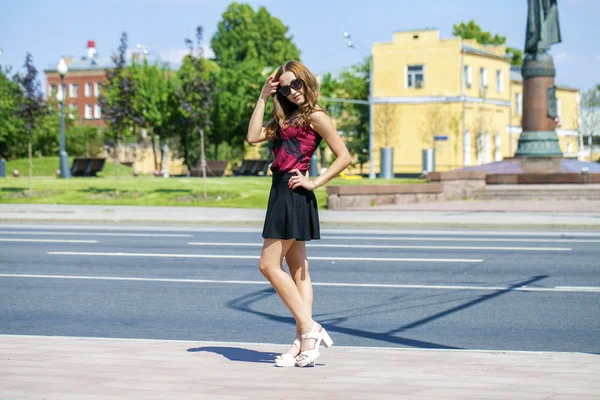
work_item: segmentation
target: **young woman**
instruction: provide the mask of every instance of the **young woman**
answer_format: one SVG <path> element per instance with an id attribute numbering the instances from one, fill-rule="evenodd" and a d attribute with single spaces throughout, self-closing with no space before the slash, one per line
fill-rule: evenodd
<path id="1" fill-rule="evenodd" d="M 323 185 L 340 174 L 352 162 L 349 153 L 329 117 L 317 103 L 319 89 L 317 79 L 305 66 L 296 61 L 288 61 L 281 66 L 274 75 L 269 77 L 263 87 L 248 127 L 248 141 L 252 144 L 272 139 L 274 158 L 271 168 L 273 175 L 263 233 L 264 241 L 259 266 L 261 272 L 269 281 L 296 320 L 296 339 L 289 351 L 277 357 L 274 364 L 282 367 L 301 366 L 312 366 L 319 355 L 319 346 L 321 342 L 328 348 L 333 342 L 324 328 L 312 319 L 313 288 L 308 269 L 305 242 L 320 238 L 320 231 L 317 204 L 313 190 Z M 311 158 L 321 141 L 325 141 L 336 157 L 332 165 L 321 175 L 309 181 L 308 171 Z M 264 127 L 263 122 L 266 103 L 272 95 L 273 107 L 271 120 Z M 282 263 L 285 258 L 290 274 L 283 270 Z"/>

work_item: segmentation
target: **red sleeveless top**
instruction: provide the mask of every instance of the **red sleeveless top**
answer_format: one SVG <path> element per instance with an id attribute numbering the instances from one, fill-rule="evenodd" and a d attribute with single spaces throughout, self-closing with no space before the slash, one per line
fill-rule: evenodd
<path id="1" fill-rule="evenodd" d="M 284 173 L 296 169 L 304 172 L 309 170 L 310 160 L 323 138 L 309 125 L 303 126 L 284 125 L 284 127 L 277 130 L 273 139 L 273 148 L 274 160 L 271 166 L 271 171 L 275 172 Z"/>

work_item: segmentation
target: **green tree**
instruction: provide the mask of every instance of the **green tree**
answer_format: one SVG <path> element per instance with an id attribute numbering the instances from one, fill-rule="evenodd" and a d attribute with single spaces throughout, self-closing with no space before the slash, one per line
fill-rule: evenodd
<path id="1" fill-rule="evenodd" d="M 182 116 L 187 120 L 187 125 L 194 131 L 199 133 L 200 139 L 200 150 L 201 168 L 204 181 L 204 198 L 207 198 L 206 164 L 205 151 L 205 132 L 210 127 L 211 123 L 210 119 L 212 106 L 214 99 L 214 78 L 207 73 L 202 51 L 202 44 L 203 30 L 201 26 L 198 26 L 196 32 L 196 50 L 191 39 L 186 39 L 186 44 L 190 47 L 190 52 L 188 56 L 190 66 L 181 72 L 180 79 L 181 81 L 176 94 L 179 103 Z"/>
<path id="2" fill-rule="evenodd" d="M 342 132 L 349 151 L 357 160 L 363 174 L 363 166 L 369 159 L 368 147 L 369 131 L 369 105 L 354 102 L 354 100 L 368 101 L 369 95 L 370 61 L 367 57 L 365 60 L 344 70 L 335 78 L 330 74 L 325 74 L 322 80 L 321 91 L 323 98 L 323 105 L 336 121 L 337 129 Z M 334 102 L 326 100 L 329 98 L 343 100 Z"/>
<path id="3" fill-rule="evenodd" d="M 106 70 L 106 78 L 103 85 L 99 102 L 103 111 L 104 117 L 108 123 L 110 130 L 105 131 L 105 135 L 114 141 L 114 146 L 116 158 L 116 175 L 115 196 L 119 196 L 119 190 L 118 185 L 120 161 L 119 153 L 120 149 L 120 142 L 133 131 L 135 125 L 141 123 L 137 116 L 134 104 L 137 93 L 133 78 L 131 72 L 127 67 L 127 63 L 125 58 L 127 49 L 127 34 L 123 32 L 119 48 L 118 53 L 113 59 L 116 67 Z"/>
<path id="4" fill-rule="evenodd" d="M 24 122 L 16 116 L 19 108 L 19 104 L 22 93 L 15 79 L 9 77 L 10 70 L 0 66 L 0 156 L 7 159 L 11 159 L 25 156 L 27 153 L 27 140 Z"/>
<path id="5" fill-rule="evenodd" d="M 290 59 L 299 60 L 300 52 L 292 41 L 292 36 L 288 36 L 288 28 L 277 18 L 270 15 L 266 8 L 262 7 L 256 13 L 250 5 L 232 2 L 223 14 L 222 19 L 218 24 L 217 31 L 211 39 L 211 47 L 214 51 L 217 63 L 221 66 L 231 66 L 251 60 L 255 60 L 263 66 L 275 67 Z"/>
<path id="6" fill-rule="evenodd" d="M 175 79 L 169 68 L 156 64 L 150 65 L 145 58 L 142 63 L 133 63 L 130 69 L 137 95 L 135 96 L 134 107 L 136 118 L 142 122 L 142 126 L 148 129 L 151 135 L 153 150 L 155 169 L 160 169 L 159 164 L 162 164 L 162 156 L 159 163 L 157 159 L 155 138 L 159 137 L 159 148 L 168 139 L 172 132 L 168 127 L 171 119 L 171 115 L 177 107 L 173 101 L 174 85 Z"/>
<path id="7" fill-rule="evenodd" d="M 487 31 L 483 31 L 482 28 L 474 21 L 472 20 L 467 23 L 462 22 L 457 25 L 453 25 L 453 36 L 462 38 L 463 39 L 474 39 L 479 43 L 485 45 L 502 45 L 506 44 L 506 37 L 491 33 Z M 511 65 L 516 66 L 522 66 L 523 60 L 523 52 L 517 48 L 507 47 L 505 54 L 511 58 Z"/>
<path id="8" fill-rule="evenodd" d="M 43 97 L 40 87 L 40 83 L 37 78 L 37 70 L 33 64 L 33 58 L 30 53 L 27 53 L 23 73 L 17 75 L 16 81 L 20 88 L 22 95 L 18 97 L 19 100 L 18 104 L 17 117 L 23 120 L 28 137 L 29 180 L 29 194 L 31 197 L 33 193 L 32 184 L 33 165 L 32 156 L 33 134 L 36 124 L 47 111 L 48 107 Z"/>
<path id="9" fill-rule="evenodd" d="M 196 80 L 203 82 L 213 82 L 214 85 L 220 70 L 215 61 L 206 59 L 201 48 L 194 49 L 190 42 L 186 42 L 190 48 L 190 55 L 185 56 L 181 67 L 177 73 L 174 102 L 177 106 L 173 108 L 174 112 L 171 119 L 172 134 L 179 138 L 178 142 L 180 153 L 183 155 L 184 161 L 190 171 L 194 166 L 200 155 L 200 139 L 197 131 L 191 126 L 186 113 L 184 113 L 180 106 L 182 84 L 190 86 Z M 221 136 L 227 131 L 218 131 L 214 129 L 214 113 L 215 105 L 213 101 L 210 111 L 211 124 L 206 126 L 205 133 L 207 143 L 212 144 L 217 147 L 221 141 L 227 139 Z M 213 97 L 215 94 L 215 89 L 213 88 Z"/>
<path id="10" fill-rule="evenodd" d="M 232 2 L 223 14 L 216 33 L 211 40 L 211 47 L 215 53 L 215 59 L 220 68 L 217 80 L 217 94 L 213 111 L 213 141 L 222 140 L 243 148 L 247 131 L 247 124 L 251 116 L 258 95 L 267 75 L 288 59 L 300 60 L 300 52 L 288 32 L 288 27 L 262 7 L 256 11 L 249 5 Z"/>

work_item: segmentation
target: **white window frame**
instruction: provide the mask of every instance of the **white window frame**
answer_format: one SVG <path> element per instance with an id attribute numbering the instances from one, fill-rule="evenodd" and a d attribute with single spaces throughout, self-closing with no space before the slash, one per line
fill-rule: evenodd
<path id="1" fill-rule="evenodd" d="M 72 98 L 77 98 L 78 96 L 78 86 L 79 85 L 71 83 L 73 84 L 69 84 L 69 97 Z"/>
<path id="2" fill-rule="evenodd" d="M 466 88 L 470 88 L 472 85 L 472 69 L 470 65 L 466 65 L 464 66 L 463 75 L 464 75 L 463 78 L 466 85 Z"/>
<path id="3" fill-rule="evenodd" d="M 484 155 L 483 157 L 484 163 L 488 163 L 492 160 L 490 160 L 491 150 L 491 137 L 489 133 L 490 132 L 485 132 L 484 136 L 484 140 L 483 149 Z"/>
<path id="4" fill-rule="evenodd" d="M 92 84 L 88 82 L 87 81 L 84 85 L 84 95 L 87 99 L 87 97 L 91 97 L 92 93 Z"/>
<path id="5" fill-rule="evenodd" d="M 425 64 L 416 64 L 412 65 L 405 65 L 405 88 L 420 89 L 424 87 L 425 79 Z M 422 67 L 422 72 L 412 71 L 408 69 L 412 67 Z M 417 87 L 417 83 L 416 76 L 418 75 L 422 75 L 421 85 Z M 409 77 L 412 77 L 412 86 L 409 81 Z"/>
<path id="6" fill-rule="evenodd" d="M 471 165 L 471 136 L 470 131 L 466 130 L 463 134 L 463 159 L 464 165 Z"/>
<path id="7" fill-rule="evenodd" d="M 95 104 L 94 107 L 94 118 L 97 119 L 101 119 L 101 108 L 99 104 Z"/>
<path id="8" fill-rule="evenodd" d="M 85 119 L 92 119 L 92 105 L 90 104 L 86 104 L 84 113 Z"/>
<path id="9" fill-rule="evenodd" d="M 64 102 L 65 97 L 65 93 L 67 92 L 66 88 L 66 84 L 61 84 L 59 85 L 58 86 L 58 90 L 57 94 L 60 94 L 60 96 L 63 100 Z"/>
<path id="10" fill-rule="evenodd" d="M 486 88 L 488 87 L 488 83 L 487 68 L 481 67 L 480 68 L 480 87 L 482 88 Z"/>
<path id="11" fill-rule="evenodd" d="M 100 84 L 99 82 L 95 82 L 94 85 L 94 97 L 98 97 L 100 93 Z"/>
<path id="12" fill-rule="evenodd" d="M 523 114 L 523 97 L 522 93 L 516 93 L 515 96 L 515 101 L 516 115 L 518 116 L 522 116 Z"/>
<path id="13" fill-rule="evenodd" d="M 502 70 L 497 70 L 496 73 L 496 80 L 497 92 L 499 93 L 503 93 L 504 91 L 504 71 Z"/>
<path id="14" fill-rule="evenodd" d="M 502 160 L 501 138 L 501 136 L 500 131 L 496 131 L 494 137 L 494 144 L 495 148 L 494 157 L 494 161 L 497 162 Z"/>

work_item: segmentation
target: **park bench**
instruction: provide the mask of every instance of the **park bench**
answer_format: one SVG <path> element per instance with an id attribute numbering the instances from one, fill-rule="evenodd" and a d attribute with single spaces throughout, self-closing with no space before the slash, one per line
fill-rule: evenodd
<path id="1" fill-rule="evenodd" d="M 227 169 L 229 162 L 226 160 L 206 160 L 206 177 L 215 177 L 224 176 L 225 172 Z M 202 177 L 201 161 L 199 160 L 196 164 L 194 168 L 190 171 L 190 176 L 195 177 Z"/>
<path id="2" fill-rule="evenodd" d="M 79 157 L 74 159 L 71 168 L 71 175 L 78 177 L 86 177 L 91 176 L 95 177 L 97 173 L 102 171 L 105 163 L 105 158 L 87 158 Z"/>
<path id="3" fill-rule="evenodd" d="M 243 159 L 239 167 L 233 171 L 234 175 L 239 176 L 266 176 L 269 168 L 271 164 L 271 160 L 255 159 Z"/>

